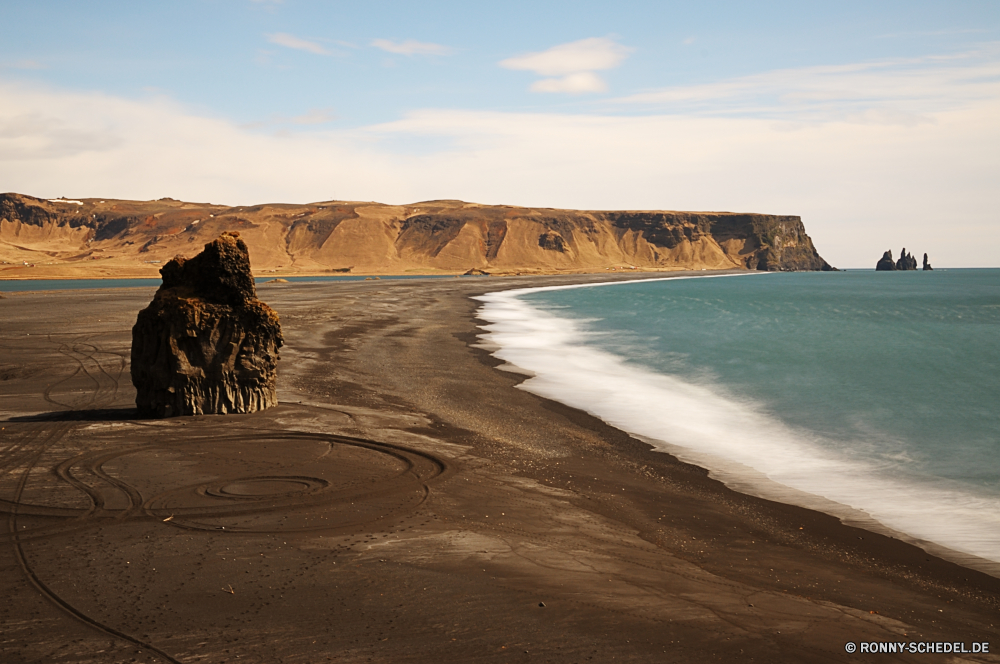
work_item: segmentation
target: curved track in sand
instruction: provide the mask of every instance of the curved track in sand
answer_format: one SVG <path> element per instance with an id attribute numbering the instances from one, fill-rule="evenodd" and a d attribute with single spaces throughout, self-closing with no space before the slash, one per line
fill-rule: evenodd
<path id="1" fill-rule="evenodd" d="M 63 423 L 34 429 L 29 441 L 23 440 L 0 453 L 0 469 L 20 469 L 24 485 L 33 471 L 56 479 L 77 493 L 75 502 L 63 498 L 58 504 L 25 499 L 23 485 L 12 500 L 0 499 L 0 509 L 12 516 L 46 517 L 46 524 L 11 529 L 6 538 L 26 541 L 95 526 L 113 519 L 157 519 L 174 528 L 267 534 L 348 529 L 417 508 L 429 493 L 428 483 L 448 469 L 443 460 L 399 446 L 366 439 L 294 431 L 272 432 L 241 431 L 234 434 L 187 438 L 182 442 L 159 442 L 85 452 L 41 463 L 41 457 L 73 427 Z M 260 441 L 287 446 L 300 453 L 311 447 L 320 450 L 311 472 L 266 472 L 266 463 L 255 464 L 265 472 L 217 475 L 206 481 L 183 483 L 156 490 L 162 479 L 130 470 L 155 458 L 168 457 L 171 464 L 185 464 L 185 455 L 204 456 L 206 447 L 214 448 L 212 454 L 218 462 L 220 450 L 238 455 Z M 322 508 L 319 522 L 305 513 Z M 129 428 L 162 428 L 135 422 Z M 139 463 L 129 463 L 129 457 L 139 457 Z"/>
<path id="2" fill-rule="evenodd" d="M 123 355 L 106 351 L 88 340 L 57 340 L 50 337 L 51 350 L 66 360 L 49 369 L 58 376 L 46 385 L 41 397 L 60 412 L 5 424 L 0 460 L 0 511 L 7 514 L 7 530 L 0 537 L 11 544 L 15 560 L 29 583 L 53 605 L 82 624 L 142 649 L 152 658 L 177 664 L 181 661 L 148 639 L 141 638 L 105 615 L 93 615 L 54 587 L 32 562 L 31 543 L 67 537 L 104 526 L 137 523 L 166 528 L 259 536 L 312 532 L 346 533 L 413 512 L 428 498 L 430 483 L 448 470 L 447 462 L 422 452 L 369 439 L 292 430 L 256 426 L 234 418 L 202 417 L 182 423 L 139 421 L 102 415 L 100 409 L 114 405 L 127 364 Z"/>

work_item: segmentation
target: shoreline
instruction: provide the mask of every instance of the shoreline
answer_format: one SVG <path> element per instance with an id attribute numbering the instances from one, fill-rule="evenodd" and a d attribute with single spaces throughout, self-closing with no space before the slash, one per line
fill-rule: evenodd
<path id="1" fill-rule="evenodd" d="M 609 267 L 600 271 L 583 268 L 579 269 L 554 270 L 533 267 L 496 270 L 483 274 L 472 274 L 459 270 L 443 270 L 403 272 L 363 271 L 356 272 L 324 271 L 261 271 L 253 274 L 255 280 L 266 280 L 280 278 L 303 278 L 360 279 L 380 277 L 413 279 L 426 278 L 474 277 L 512 277 L 618 275 L 672 274 L 680 272 L 728 272 L 733 271 L 753 273 L 758 271 L 747 269 L 706 269 L 698 270 L 680 267 L 653 268 L 649 267 L 638 267 L 626 270 L 622 267 Z M 101 281 L 147 279 L 159 280 L 162 264 L 148 270 L 120 270 L 120 274 L 108 273 L 100 275 L 76 275 L 69 271 L 65 274 L 51 274 L 43 276 L 9 276 L 3 274 L 4 270 L 23 269 L 28 267 L 0 268 L 0 282 L 45 281 Z"/>
<path id="2" fill-rule="evenodd" d="M 819 511 L 836 517 L 844 523 L 908 542 L 928 552 L 966 567 L 1000 578 L 1000 561 L 957 548 L 928 534 L 919 535 L 889 524 L 874 514 L 879 506 L 878 500 L 852 507 L 830 496 L 802 486 L 789 485 L 772 479 L 752 461 L 740 460 L 704 449 L 694 440 L 691 445 L 672 442 L 669 434 L 662 434 L 663 426 L 650 428 L 645 421 L 650 410 L 644 408 L 641 413 L 615 400 L 619 394 L 627 393 L 633 383 L 645 384 L 648 389 L 655 389 L 657 372 L 646 373 L 627 370 L 616 354 L 589 345 L 581 339 L 572 318 L 564 320 L 557 310 L 553 312 L 518 299 L 521 295 L 570 289 L 620 285 L 620 280 L 591 284 L 546 286 L 489 292 L 472 298 L 482 303 L 476 317 L 483 322 L 480 346 L 500 358 L 502 370 L 525 376 L 521 389 L 584 411 L 661 452 L 705 469 L 712 476 L 738 492 Z M 586 369 L 553 365 L 547 358 L 567 354 L 588 359 Z M 653 281 L 741 276 L 766 273 L 689 275 L 642 280 Z M 618 389 L 610 390 L 590 382 L 594 371 L 603 377 L 602 385 L 613 380 Z M 968 546 L 984 548 L 979 542 L 973 541 Z M 978 524 L 980 529 L 989 532 L 989 525 Z M 702 394 L 705 399 L 713 399 L 713 394 Z M 574 378 L 567 381 L 567 370 Z M 572 336 L 563 340 L 563 333 Z"/>
<path id="3" fill-rule="evenodd" d="M 268 285 L 259 295 L 281 314 L 287 343 L 279 367 L 279 406 L 256 414 L 133 421 L 127 372 L 128 332 L 144 297 L 129 289 L 111 303 L 94 291 L 67 291 L 5 300 L 2 340 L 9 352 L 0 395 L 4 431 L 28 447 L 57 434 L 60 446 L 41 451 L 24 497 L 31 504 L 48 498 L 43 470 L 87 450 L 128 450 L 113 475 L 147 497 L 159 483 L 189 484 L 200 476 L 241 476 L 256 462 L 299 476 L 319 474 L 313 437 L 348 436 L 435 459 L 439 469 L 422 480 L 427 492 L 382 494 L 363 503 L 378 511 L 362 523 L 341 522 L 339 502 L 251 518 L 259 534 L 232 531 L 241 522 L 212 517 L 231 532 L 183 529 L 165 516 L 104 521 L 84 531 L 58 531 L 58 517 L 21 513 L 16 523 L 52 534 L 22 544 L 31 568 L 61 599 L 100 622 L 182 660 L 196 654 L 254 653 L 271 661 L 308 654 L 390 661 L 438 657 L 488 662 L 523 652 L 553 661 L 683 659 L 843 660 L 846 641 L 991 641 L 999 644 L 1000 580 L 933 556 L 905 542 L 841 523 L 833 516 L 736 492 L 697 466 L 685 463 L 585 413 L 515 388 L 524 377 L 496 369 L 500 362 L 478 343 L 475 294 L 494 289 L 609 279 L 607 274 L 490 280 L 367 281 Z M 95 652 L 109 642 L 42 601 L 37 616 L 10 635 L 28 661 L 44 659 L 71 636 Z M 37 591 L 14 571 L 2 583 L 10 606 L 0 610 L 5 625 L 39 602 Z M 344 458 L 329 473 L 355 473 L 336 482 L 357 482 L 379 464 L 353 462 L 353 448 L 322 443 Z M 111 600 L 136 583 L 146 589 L 125 608 Z M 4 500 L 12 497 L 17 477 L 7 473 L 0 482 Z M 74 320 L 74 329 L 45 338 L 59 320 Z M 173 598 L 200 598 L 178 614 Z M 122 504 L 120 495 L 108 487 L 108 510 Z M 155 480 L 147 474 L 158 467 L 173 474 Z M 66 510 L 80 501 L 65 491 Z M 189 447 L 211 453 L 188 457 Z M 32 413 L 65 411 L 42 419 Z M 243 623 L 224 629 L 239 614 Z"/>

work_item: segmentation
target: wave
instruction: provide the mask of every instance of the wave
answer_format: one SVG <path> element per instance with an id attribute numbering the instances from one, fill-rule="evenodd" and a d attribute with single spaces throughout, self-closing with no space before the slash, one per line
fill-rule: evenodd
<path id="1" fill-rule="evenodd" d="M 759 403 L 731 393 L 723 385 L 652 371 L 593 345 L 584 321 L 569 319 L 527 303 L 520 296 L 532 292 L 570 288 L 565 286 L 500 291 L 479 296 L 484 346 L 509 369 L 529 376 L 517 387 L 586 412 L 680 459 L 701 466 L 735 490 L 827 512 L 850 524 L 896 536 L 935 554 L 1000 577 L 1000 497 L 975 492 L 957 482 L 912 474 L 892 460 L 868 459 L 851 454 L 852 441 L 835 441 L 787 424 Z M 620 284 L 615 283 L 570 286 L 576 288 Z"/>

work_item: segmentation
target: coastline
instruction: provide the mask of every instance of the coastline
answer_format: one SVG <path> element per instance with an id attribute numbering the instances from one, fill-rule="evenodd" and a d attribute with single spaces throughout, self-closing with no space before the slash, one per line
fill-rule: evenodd
<path id="1" fill-rule="evenodd" d="M 903 540 L 956 563 L 1000 578 L 1000 560 L 996 555 L 998 541 L 988 535 L 997 531 L 988 516 L 997 512 L 983 497 L 960 493 L 960 488 L 911 487 L 862 463 L 833 455 L 821 446 L 799 449 L 803 437 L 810 439 L 810 430 L 796 431 L 706 387 L 670 374 L 663 374 L 626 363 L 624 358 L 588 341 L 587 326 L 574 320 L 582 314 L 563 316 L 558 305 L 552 310 L 519 296 L 574 289 L 621 285 L 623 281 L 513 289 L 473 297 L 482 303 L 477 316 L 486 321 L 481 344 L 503 362 L 502 369 L 526 376 L 519 388 L 584 411 L 674 457 L 706 469 L 710 475 L 739 492 L 824 512 L 852 525 Z M 964 513 L 935 517 L 933 510 L 956 501 L 956 494 L 972 504 Z M 682 275 L 672 279 L 709 279 L 719 277 L 761 275 L 768 273 Z M 802 466 L 816 466 L 803 475 Z M 642 280 L 662 282 L 671 278 Z M 907 516 L 919 512 L 919 520 Z"/>
<path id="2" fill-rule="evenodd" d="M 299 278 L 360 279 L 380 277 L 415 279 L 422 278 L 444 278 L 469 276 L 504 277 L 527 276 L 561 276 L 661 274 L 673 274 L 694 271 L 678 267 L 637 267 L 626 270 L 622 268 L 607 268 L 602 271 L 584 268 L 576 269 L 552 270 L 533 267 L 516 269 L 505 268 L 484 274 L 470 275 L 461 270 L 439 270 L 377 271 L 365 270 L 346 272 L 338 270 L 255 270 L 252 276 L 259 281 L 277 278 Z M 19 266 L 8 268 L 0 268 L 0 282 L 47 281 L 102 281 L 111 280 L 160 279 L 161 263 L 151 267 L 135 269 L 115 267 L 94 275 L 90 270 L 71 267 L 58 270 L 45 270 L 47 266 L 31 268 L 31 276 L 4 274 L 8 271 L 26 269 Z M 734 270 L 738 272 L 753 273 L 753 270 Z"/>
<path id="3" fill-rule="evenodd" d="M 608 274 L 506 279 L 261 285 L 260 296 L 281 314 L 287 342 L 279 369 L 280 407 L 248 416 L 194 418 L 148 423 L 178 440 L 223 429 L 330 432 L 405 446 L 440 459 L 443 471 L 427 484 L 428 497 L 415 512 L 387 512 L 383 519 L 344 529 L 266 538 L 197 533 L 164 567 L 178 573 L 227 569 L 226 556 L 199 554 L 207 547 L 238 561 L 263 549 L 284 562 L 270 572 L 295 592 L 295 606 L 270 596 L 284 611 L 258 608 L 233 647 L 253 647 L 255 652 L 367 654 L 388 661 L 436 655 L 485 662 L 526 651 L 553 661 L 671 658 L 706 660 L 758 657 L 772 661 L 843 660 L 845 641 L 1000 641 L 994 615 L 1000 602 L 1000 580 L 927 554 L 903 541 L 843 524 L 826 514 L 739 493 L 692 466 L 577 410 L 514 388 L 523 377 L 495 369 L 500 363 L 478 344 L 475 295 L 483 291 L 584 281 L 608 281 Z M 50 430 L 57 420 L 24 419 L 24 415 L 58 409 L 48 398 L 77 403 L 44 387 L 42 377 L 64 371 L 65 357 L 39 334 L 62 316 L 75 315 L 75 336 L 111 355 L 127 353 L 127 332 L 143 294 L 129 291 L 100 314 L 88 308 L 99 296 L 79 291 L 45 295 L 45 313 L 26 293 L 2 305 L 10 316 L 1 333 L 16 366 L 43 368 L 3 380 L 0 404 L 8 431 Z M 149 642 L 167 652 L 193 652 L 194 644 L 222 629 L 218 591 L 196 612 L 201 628 L 170 614 L 151 627 L 152 605 L 125 612 L 75 596 L 57 556 L 68 544 L 85 549 L 93 545 L 64 534 L 24 545 L 33 566 L 72 606 L 83 605 L 117 630 L 150 633 Z M 108 414 L 94 424 L 79 413 L 64 443 L 87 447 L 108 428 L 128 429 L 128 378 L 105 390 L 94 372 Z M 52 631 L 52 616 L 41 616 L 14 639 L 25 648 L 41 648 L 81 628 L 63 625 Z M 101 530 L 124 544 L 146 527 L 154 539 L 175 534 L 159 520 Z M 8 621 L 38 593 L 25 582 L 7 579 Z M 306 642 L 316 622 L 307 614 L 337 612 L 338 634 L 316 628 L 321 644 Z M 285 644 L 265 644 L 243 632 L 264 625 L 288 637 Z M 304 559 L 317 567 L 306 586 L 293 581 Z M 83 375 L 64 383 L 69 395 L 88 389 Z M 236 587 L 250 606 L 260 588 Z M 33 516 L 26 525 L 49 523 L 53 517 Z M 236 462 L 219 457 L 216 473 Z M 144 583 L 155 589 L 160 577 L 150 574 Z M 115 589 L 115 571 L 105 593 Z"/>

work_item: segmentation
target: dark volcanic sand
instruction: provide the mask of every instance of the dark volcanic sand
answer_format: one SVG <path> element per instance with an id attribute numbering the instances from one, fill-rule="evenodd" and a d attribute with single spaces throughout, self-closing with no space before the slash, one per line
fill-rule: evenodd
<path id="1" fill-rule="evenodd" d="M 1000 580 L 944 561 L 894 539 L 848 527 L 823 514 L 734 493 L 697 468 L 677 461 L 580 412 L 517 390 L 518 376 L 497 370 L 487 353 L 474 348 L 476 303 L 467 297 L 487 289 L 609 278 L 603 276 L 268 285 L 259 294 L 281 315 L 286 342 L 279 368 L 279 407 L 252 415 L 135 420 L 127 360 L 134 315 L 151 299 L 152 289 L 12 294 L 0 303 L 0 488 L 5 523 L 0 555 L 0 662 L 93 662 L 768 661 L 947 661 L 947 655 L 847 655 L 847 641 L 978 641 L 1000 651 L 997 623 Z M 999 661 L 998 656 L 963 656 L 969 661 Z"/>

